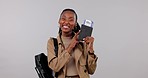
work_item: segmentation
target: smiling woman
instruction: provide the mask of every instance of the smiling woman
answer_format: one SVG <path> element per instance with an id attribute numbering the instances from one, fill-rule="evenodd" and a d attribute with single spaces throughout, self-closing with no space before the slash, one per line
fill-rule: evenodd
<path id="1" fill-rule="evenodd" d="M 59 21 L 60 27 L 62 31 L 63 34 L 61 35 L 66 35 L 64 36 L 69 35 L 72 33 L 72 28 L 73 30 L 77 23 L 76 20 L 75 16 L 76 18 L 76 16 L 74 12 L 70 11 L 67 9 L 67 12 L 66 10 L 62 13 L 60 18 Z M 70 34 L 65 34 L 68 33 Z"/>
<path id="2" fill-rule="evenodd" d="M 61 17 L 59 11 L 66 7 L 73 7 L 78 15 L 78 21 L 80 25 L 84 19 L 89 19 L 94 21 L 93 31 L 92 35 L 95 39 L 93 46 L 96 55 L 101 59 L 97 61 L 97 67 L 94 74 L 89 76 L 92 78 L 148 78 L 148 33 L 148 0 L 99 0 L 39 0 L 0 0 L 0 78 L 38 78 L 38 75 L 34 69 L 35 65 L 34 59 L 34 55 L 42 52 L 46 53 L 47 40 L 51 35 L 51 37 L 56 36 L 59 28 L 61 29 L 58 22 L 60 17 Z M 53 64 L 57 58 L 53 56 L 54 58 L 50 63 L 49 61 L 49 66 L 56 70 L 61 69 L 60 71 L 65 70 L 59 74 L 60 77 L 63 73 L 67 74 L 65 69 L 68 62 L 62 68 L 63 62 L 64 62 L 62 58 L 67 58 L 64 53 L 63 56 L 64 50 L 60 42 L 58 49 L 59 53 L 57 64 L 53 65 Z M 75 60 L 75 62 L 81 63 L 82 68 L 80 69 L 85 69 L 85 62 L 81 61 Z M 81 53 L 75 50 L 80 50 L 75 48 L 74 47 L 75 58 L 81 58 L 77 54 Z M 60 36 L 63 38 L 63 35 L 58 34 L 58 38 Z M 50 54 L 54 55 L 54 53 L 48 52 L 50 56 Z M 49 46 L 49 49 L 53 49 L 52 46 Z M 61 62 L 61 65 L 59 66 L 58 62 Z M 66 43 L 65 39 L 61 40 Z M 81 78 L 87 78 L 86 76 Z"/>
<path id="3" fill-rule="evenodd" d="M 58 56 L 55 56 L 54 51 L 53 44 L 53 40 L 51 37 L 48 41 L 47 49 L 48 59 L 48 65 L 54 72 L 58 72 L 58 74 L 56 76 L 59 78 L 90 78 L 89 74 L 93 74 L 94 73 L 96 69 L 96 65 L 97 59 L 98 58 L 94 53 L 93 45 L 94 39 L 93 37 L 85 37 L 87 38 L 83 41 L 85 42 L 79 42 L 78 39 L 80 27 L 77 21 L 77 16 L 76 12 L 72 9 L 64 9 L 61 14 L 59 20 L 59 26 L 60 24 L 59 32 L 59 36 L 57 37 L 58 45 Z"/>
<path id="4" fill-rule="evenodd" d="M 75 11 L 71 9 L 64 9 L 61 14 L 60 16 L 59 23 L 60 25 L 59 34 L 63 33 L 62 32 L 62 30 L 60 29 L 64 28 L 68 29 L 69 27 L 69 29 L 73 29 L 73 32 L 77 33 L 80 29 L 80 27 L 77 21 L 77 15 Z M 71 27 L 73 28 L 70 28 Z"/>

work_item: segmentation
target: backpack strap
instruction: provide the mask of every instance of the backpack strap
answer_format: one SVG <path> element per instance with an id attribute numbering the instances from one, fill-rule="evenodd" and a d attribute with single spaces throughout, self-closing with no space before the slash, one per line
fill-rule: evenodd
<path id="1" fill-rule="evenodd" d="M 53 38 L 54 46 L 54 51 L 56 56 L 58 56 L 58 42 L 56 38 Z"/>
<path id="2" fill-rule="evenodd" d="M 54 43 L 54 51 L 57 58 L 58 56 L 58 42 L 56 38 L 52 38 Z M 58 72 L 56 72 L 55 75 L 56 78 L 58 77 Z"/>

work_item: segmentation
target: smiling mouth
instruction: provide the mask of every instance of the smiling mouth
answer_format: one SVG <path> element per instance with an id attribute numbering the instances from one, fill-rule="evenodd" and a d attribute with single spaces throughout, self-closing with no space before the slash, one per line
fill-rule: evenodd
<path id="1" fill-rule="evenodd" d="M 68 28 L 70 27 L 68 26 L 63 26 L 63 28 L 67 29 Z"/>

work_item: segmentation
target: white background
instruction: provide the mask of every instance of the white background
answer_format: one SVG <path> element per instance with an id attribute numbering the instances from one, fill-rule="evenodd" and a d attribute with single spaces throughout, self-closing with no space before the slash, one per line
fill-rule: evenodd
<path id="1" fill-rule="evenodd" d="M 98 64 L 97 69 L 95 73 L 91 78 L 148 78 L 148 0 L 0 0 L 0 78 L 39 78 L 34 68 L 35 67 L 34 58 L 35 55 L 42 52 L 46 53 L 46 49 L 47 41 L 50 37 L 56 37 L 58 33 L 58 22 L 59 16 L 61 12 L 64 8 L 74 8 L 78 15 L 78 21 L 81 25 L 84 19 L 89 19 L 94 21 L 94 28 L 92 36 L 96 37 L 94 45 L 96 54 L 100 58 L 97 63 Z"/>

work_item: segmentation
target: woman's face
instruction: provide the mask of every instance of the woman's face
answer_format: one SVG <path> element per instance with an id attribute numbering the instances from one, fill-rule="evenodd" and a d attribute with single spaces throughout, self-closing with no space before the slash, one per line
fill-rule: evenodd
<path id="1" fill-rule="evenodd" d="M 63 12 L 63 13 L 60 18 L 59 21 L 60 27 L 63 33 L 67 33 L 72 31 L 72 28 L 73 30 L 75 25 L 76 27 L 76 17 L 74 13 L 70 11 L 67 11 Z"/>

